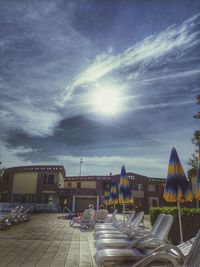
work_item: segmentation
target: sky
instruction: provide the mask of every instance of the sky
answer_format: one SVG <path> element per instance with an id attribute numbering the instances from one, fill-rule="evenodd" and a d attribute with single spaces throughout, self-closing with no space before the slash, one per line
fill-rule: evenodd
<path id="1" fill-rule="evenodd" d="M 191 141 L 195 129 L 199 129 L 199 121 L 192 117 L 198 110 L 195 99 L 200 92 L 200 0 L 176 0 L 172 1 L 164 0 L 109 0 L 83 0 L 79 1 L 65 0 L 0 0 L 0 151 L 2 167 L 45 164 L 65 166 L 67 175 L 80 175 L 80 161 L 82 157 L 81 175 L 103 175 L 120 173 L 121 166 L 125 165 L 127 171 L 154 177 L 166 177 L 171 148 L 176 147 L 181 162 L 186 172 L 191 167 L 185 164 L 195 149 Z M 101 97 L 98 92 L 110 93 Z M 113 110 L 106 109 L 114 106 Z"/>

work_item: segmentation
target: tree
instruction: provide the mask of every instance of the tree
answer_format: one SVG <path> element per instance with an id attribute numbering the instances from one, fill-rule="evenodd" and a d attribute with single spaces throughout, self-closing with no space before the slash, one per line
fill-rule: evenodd
<path id="1" fill-rule="evenodd" d="M 198 162 L 198 158 L 197 156 L 199 151 L 200 143 L 200 130 L 195 130 L 194 135 L 192 139 L 192 143 L 194 144 L 196 148 L 194 153 L 193 153 L 191 158 L 189 158 L 189 161 L 187 163 L 194 168 L 197 169 Z M 198 111 L 194 116 L 195 119 L 200 119 L 200 111 Z M 200 96 L 199 94 L 196 98 L 197 104 L 198 105 L 200 105 Z"/>

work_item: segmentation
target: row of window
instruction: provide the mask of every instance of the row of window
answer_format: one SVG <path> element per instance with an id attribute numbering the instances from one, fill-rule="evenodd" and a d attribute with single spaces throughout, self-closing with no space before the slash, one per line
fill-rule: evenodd
<path id="1" fill-rule="evenodd" d="M 144 185 L 142 184 L 132 184 L 131 182 L 130 187 L 130 189 L 133 190 L 140 191 L 144 191 Z M 156 192 L 158 190 L 158 186 L 155 184 L 148 184 L 148 191 L 151 192 Z M 77 182 L 77 188 L 81 188 L 81 182 Z M 71 182 L 68 182 L 68 187 L 71 187 Z M 106 184 L 104 185 L 104 189 L 105 191 Z"/>

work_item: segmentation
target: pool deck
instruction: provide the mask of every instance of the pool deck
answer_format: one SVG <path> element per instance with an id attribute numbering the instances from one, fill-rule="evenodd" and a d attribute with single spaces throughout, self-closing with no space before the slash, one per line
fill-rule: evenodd
<path id="1" fill-rule="evenodd" d="M 58 219 L 59 214 L 41 214 L 32 216 L 32 218 L 30 222 L 25 223 L 13 226 L 9 229 L 5 230 L 0 230 L 0 267 L 19 267 L 17 266 L 29 267 L 37 266 L 44 267 L 51 266 L 58 267 L 87 267 L 96 266 L 93 257 L 95 255 L 96 251 L 94 244 L 93 231 L 80 231 L 80 226 L 70 227 L 68 220 Z"/>

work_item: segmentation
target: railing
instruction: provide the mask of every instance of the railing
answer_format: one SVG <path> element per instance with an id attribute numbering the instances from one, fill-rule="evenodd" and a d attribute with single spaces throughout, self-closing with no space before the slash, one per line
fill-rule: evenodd
<path id="1" fill-rule="evenodd" d="M 28 209 L 32 212 L 58 212 L 58 206 L 57 204 L 53 204 L 37 203 L 17 203 L 13 202 L 11 203 L 0 203 L 0 211 L 3 212 L 7 212 L 13 209 L 18 206 L 22 206 L 26 209 Z"/>
<path id="2" fill-rule="evenodd" d="M 79 188 L 64 188 L 66 189 L 59 190 L 58 194 L 59 193 L 61 195 L 101 195 L 102 193 L 102 191 L 100 190 L 95 189 Z"/>

